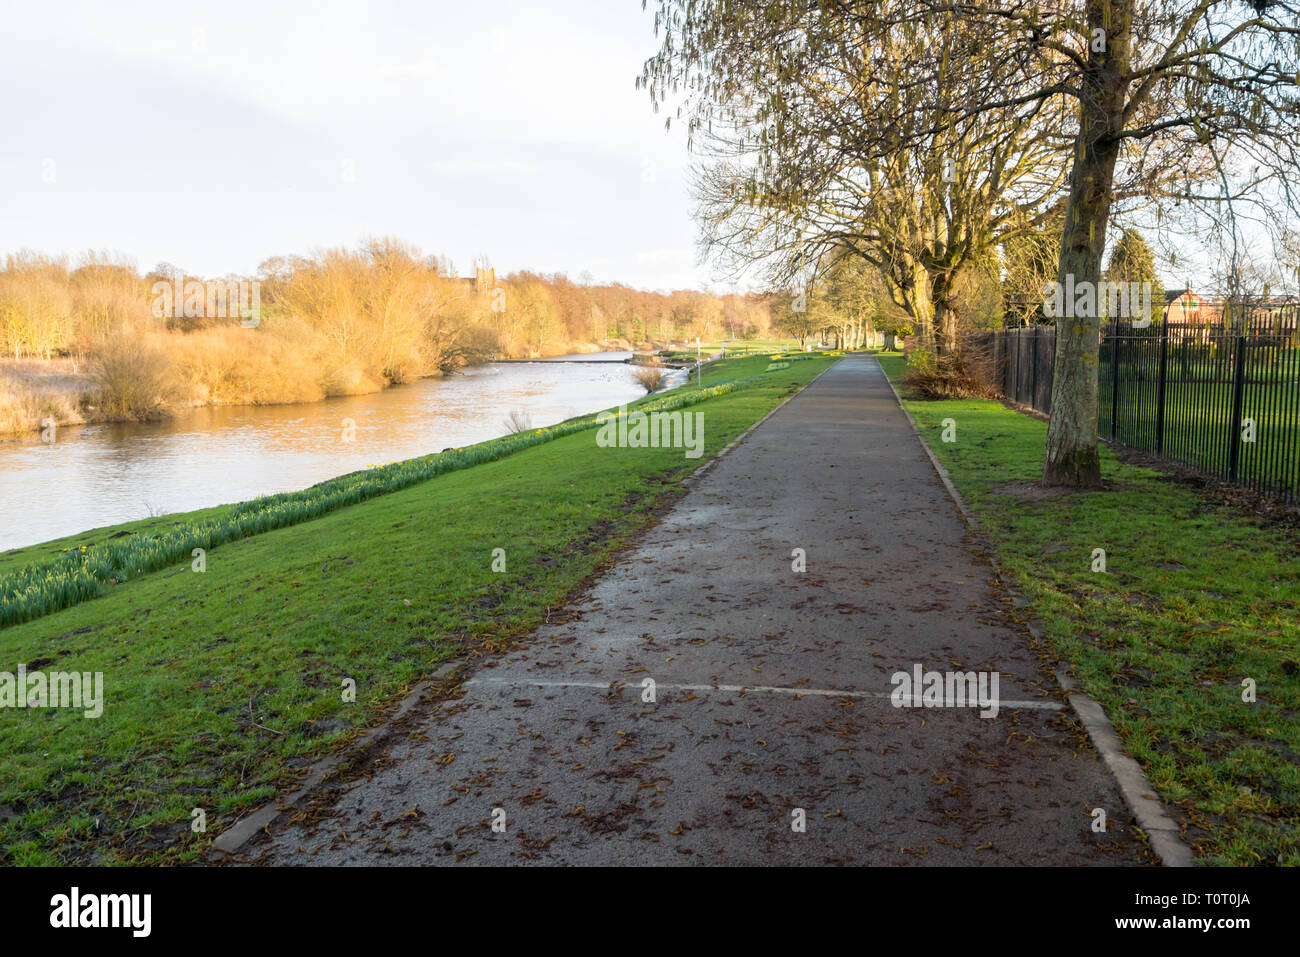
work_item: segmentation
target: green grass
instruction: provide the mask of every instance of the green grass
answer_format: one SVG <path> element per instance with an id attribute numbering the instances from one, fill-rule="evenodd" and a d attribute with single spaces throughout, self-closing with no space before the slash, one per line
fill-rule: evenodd
<path id="1" fill-rule="evenodd" d="M 1233 418 L 1233 386 L 1225 383 L 1190 383 L 1173 380 L 1167 383 L 1164 410 L 1164 449 L 1167 456 L 1201 469 L 1227 476 L 1233 433 L 1242 431 L 1242 421 Z M 1274 386 L 1267 389 L 1252 382 L 1243 391 L 1241 418 L 1254 421 L 1254 441 L 1241 441 L 1237 466 L 1239 478 L 1246 483 L 1258 482 L 1296 491 L 1285 479 L 1300 474 L 1300 389 Z M 1121 378 L 1118 404 L 1113 406 L 1112 383 L 1103 367 L 1099 385 L 1099 427 L 1102 434 L 1110 438 L 1113 423 L 1117 441 L 1152 452 L 1157 448 L 1157 386 L 1154 378 L 1139 382 Z"/>
<path id="2" fill-rule="evenodd" d="M 174 527 L 182 516 L 168 514 L 86 531 L 37 544 L 0 552 L 0 580 L 23 567 L 49 563 L 63 558 L 65 554 L 84 545 L 91 547 L 107 545 L 127 534 L 162 533 Z M 184 513 L 184 520 L 199 522 L 223 516 L 236 506 L 232 503 Z"/>
<path id="3" fill-rule="evenodd" d="M 790 338 L 757 338 L 755 339 L 728 339 L 725 343 L 727 355 L 748 355 L 763 354 L 797 348 L 797 340 Z M 696 347 L 692 345 L 685 349 L 660 352 L 662 357 L 675 359 L 695 359 L 697 355 Z M 699 353 L 705 356 L 710 356 L 722 350 L 724 343 L 720 340 L 700 342 Z"/>
<path id="4" fill-rule="evenodd" d="M 1234 417 L 1235 375 L 1233 347 L 1207 346 L 1197 349 L 1197 354 L 1218 355 L 1215 361 L 1181 361 L 1180 350 L 1173 349 L 1167 359 L 1165 375 L 1163 454 L 1171 459 L 1223 477 L 1230 475 L 1232 436 L 1242 432 L 1245 418 L 1254 422 L 1254 440 L 1240 442 L 1236 477 L 1244 484 L 1297 495 L 1296 480 L 1300 472 L 1300 350 L 1279 355 L 1278 349 L 1250 348 L 1240 416 Z M 1152 453 L 1157 449 L 1160 365 L 1157 337 L 1123 342 L 1118 351 L 1119 394 L 1115 402 L 1111 346 L 1105 346 L 1098 365 L 1099 387 L 1098 427 L 1103 436 Z M 1026 384 L 1027 367 L 1020 371 L 1021 382 Z"/>
<path id="5" fill-rule="evenodd" d="M 1211 503 L 1154 471 L 1121 463 L 1107 447 L 1102 448 L 1103 473 L 1112 490 L 1044 496 L 1006 493 L 1014 483 L 1036 483 L 1041 473 L 1046 424 L 990 401 L 908 401 L 908 408 L 994 544 L 1002 571 L 1031 602 L 1050 642 L 1088 693 L 1096 697 L 1162 797 L 1179 808 L 1201 864 L 1300 864 L 1300 650 L 1300 549 L 1294 532 L 1262 526 L 1250 516 Z M 880 358 L 888 374 L 897 381 L 905 368 L 900 356 Z M 1244 678 L 1256 682 L 1257 703 L 1242 702 Z M 945 418 L 956 422 L 956 442 L 940 440 Z M 1106 573 L 1092 571 L 1094 549 L 1105 549 Z"/>
<path id="6" fill-rule="evenodd" d="M 533 628 L 653 519 L 655 510 L 677 493 L 680 480 L 830 362 L 824 358 L 761 376 L 752 385 L 702 402 L 706 455 L 687 460 L 680 449 L 599 448 L 590 427 L 284 527 L 229 542 L 209 552 L 205 573 L 191 572 L 188 559 L 106 588 L 103 596 L 0 631 L 0 668 L 103 672 L 106 704 L 97 720 L 68 709 L 0 710 L 0 862 L 8 864 L 193 861 L 231 821 L 289 784 L 313 756 L 344 746 L 360 727 L 375 723 L 410 686 L 449 658 L 496 652 Z M 757 376 L 767 364 L 765 356 L 727 361 L 707 370 L 705 385 Z M 220 509 L 156 520 L 168 528 L 185 528 L 191 519 L 229 516 Z M 9 565 L 54 554 L 47 545 L 2 557 Z M 192 808 L 205 809 L 207 834 L 189 830 Z M 506 549 L 506 573 L 491 571 L 494 548 Z M 356 703 L 342 702 L 341 682 L 356 680 Z M 116 531 L 103 528 L 91 537 L 108 541 Z"/>

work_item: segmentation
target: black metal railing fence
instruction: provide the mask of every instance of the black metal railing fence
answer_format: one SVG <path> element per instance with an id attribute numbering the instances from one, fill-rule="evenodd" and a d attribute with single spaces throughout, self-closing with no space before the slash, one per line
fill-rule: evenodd
<path id="1" fill-rule="evenodd" d="M 1300 501 L 1300 304 L 1228 303 L 1216 312 L 1186 321 L 1158 320 L 1143 328 L 1128 320 L 1103 322 L 1099 359 L 1098 431 L 1104 438 L 1161 456 L 1266 494 Z M 992 354 L 994 374 L 1007 399 L 1050 415 L 1056 334 L 1054 325 L 1032 324 L 980 336 Z"/>

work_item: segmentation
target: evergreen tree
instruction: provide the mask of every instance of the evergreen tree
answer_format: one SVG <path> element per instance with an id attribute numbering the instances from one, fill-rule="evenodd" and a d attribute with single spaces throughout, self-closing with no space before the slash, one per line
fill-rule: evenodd
<path id="1" fill-rule="evenodd" d="M 1158 320 L 1162 317 L 1164 308 L 1164 289 L 1156 271 L 1154 253 L 1140 233 L 1132 229 L 1125 229 L 1111 254 L 1106 276 L 1109 281 L 1117 283 L 1150 282 L 1152 290 L 1151 295 L 1152 319 Z"/>

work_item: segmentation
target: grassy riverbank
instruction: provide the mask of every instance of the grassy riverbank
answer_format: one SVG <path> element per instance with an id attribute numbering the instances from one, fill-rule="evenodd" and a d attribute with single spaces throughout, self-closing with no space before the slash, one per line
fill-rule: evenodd
<path id="1" fill-rule="evenodd" d="M 1100 701 L 1123 739 L 1165 801 L 1177 808 L 1200 861 L 1209 864 L 1300 864 L 1300 596 L 1300 543 L 1294 530 L 1264 526 L 1251 516 L 1215 504 L 1155 471 L 1122 463 L 1104 446 L 1101 454 L 1108 491 L 1056 494 L 1037 489 L 1047 424 L 990 401 L 909 401 L 907 407 L 993 542 L 1002 571 L 1030 601 L 1055 651 L 1067 662 L 1086 691 Z M 904 369 L 902 357 L 881 357 L 881 365 L 897 381 Z M 945 418 L 956 424 L 956 442 L 940 441 Z M 1256 702 L 1242 701 L 1244 679 L 1254 680 Z M 1105 549 L 1105 572 L 1093 571 L 1096 549 Z"/>
<path id="2" fill-rule="evenodd" d="M 600 448 L 593 427 L 329 512 L 319 517 L 211 549 L 203 574 L 192 572 L 189 559 L 108 588 L 102 597 L 0 631 L 0 670 L 103 671 L 105 704 L 99 719 L 66 709 L 0 710 L 0 860 L 7 864 L 195 860 L 219 830 L 291 782 L 311 757 L 344 745 L 359 728 L 377 721 L 410 685 L 445 661 L 472 653 L 491 653 L 538 625 L 679 492 L 679 480 L 830 363 L 822 357 L 767 374 L 765 356 L 709 364 L 703 385 L 760 375 L 754 384 L 685 409 L 703 414 L 705 454 L 688 460 L 680 448 Z M 92 548 L 121 539 L 121 532 L 150 533 L 229 514 L 227 507 L 104 529 L 0 556 L 0 575 L 86 545 Z M 209 831 L 200 835 L 190 831 L 191 810 L 205 809 Z M 342 702 L 341 681 L 356 680 L 356 703 Z M 506 572 L 492 571 L 493 549 L 505 549 Z"/>

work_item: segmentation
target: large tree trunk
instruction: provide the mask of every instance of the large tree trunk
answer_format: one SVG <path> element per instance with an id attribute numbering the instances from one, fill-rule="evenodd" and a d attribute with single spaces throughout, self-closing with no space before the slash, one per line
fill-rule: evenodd
<path id="1" fill-rule="evenodd" d="M 937 301 L 935 305 L 937 346 L 940 354 L 955 354 L 960 351 L 961 344 L 959 332 L 957 326 L 958 317 L 956 312 L 950 304 Z"/>
<path id="2" fill-rule="evenodd" d="M 1073 166 L 1057 278 L 1063 290 L 1071 276 L 1073 289 L 1092 289 L 1092 308 L 1076 308 L 1076 304 L 1062 301 L 1062 315 L 1058 315 L 1051 408 L 1042 479 L 1044 485 L 1095 488 L 1101 485 L 1097 427 L 1100 323 L 1096 292 L 1100 281 L 1114 170 L 1118 153 L 1126 89 L 1122 78 L 1127 72 L 1132 0 L 1088 0 L 1089 27 L 1106 27 L 1106 51 L 1092 53 L 1080 113 L 1080 128 Z"/>
<path id="3" fill-rule="evenodd" d="M 901 268 L 902 278 L 887 270 L 881 272 L 891 299 L 913 320 L 916 336 L 921 348 L 933 351 L 935 347 L 934 308 L 931 296 L 930 275 L 924 266 L 905 255 Z"/>
<path id="4" fill-rule="evenodd" d="M 961 350 L 958 329 L 958 314 L 954 307 L 953 284 L 953 277 L 947 273 L 935 272 L 930 280 L 932 304 L 936 337 L 936 351 L 941 354 L 954 354 Z"/>
<path id="5" fill-rule="evenodd" d="M 953 277 L 949 273 L 929 270 L 918 262 L 909 263 L 906 284 L 896 284 L 887 276 L 887 286 L 893 300 L 914 321 L 916 337 L 921 348 L 940 354 L 959 351 L 958 315 L 953 306 Z"/>

